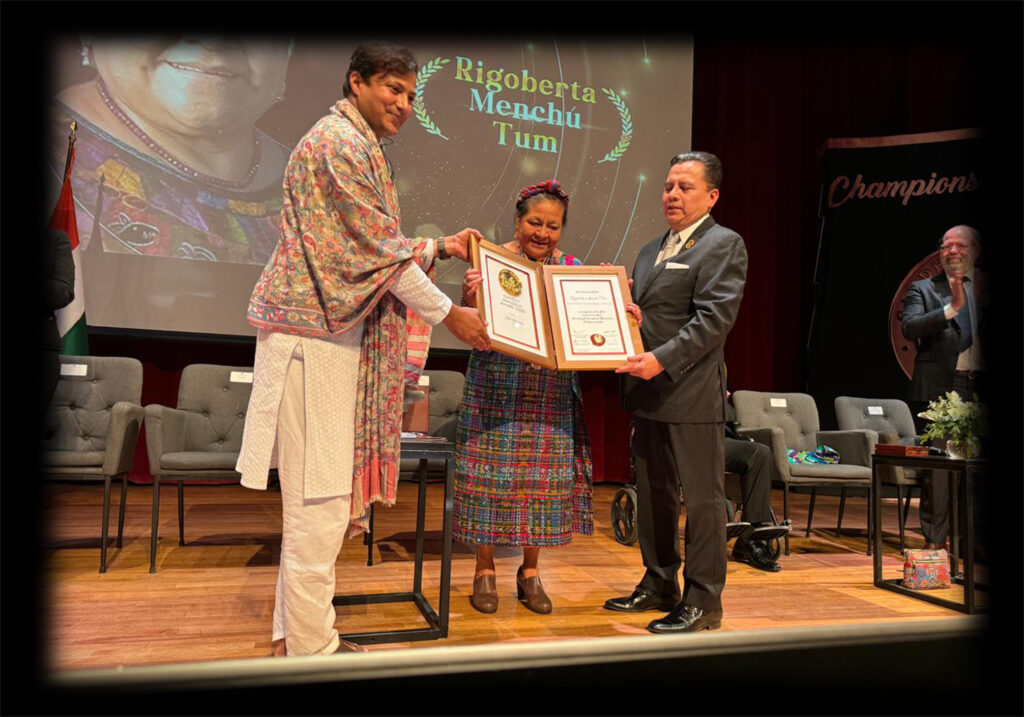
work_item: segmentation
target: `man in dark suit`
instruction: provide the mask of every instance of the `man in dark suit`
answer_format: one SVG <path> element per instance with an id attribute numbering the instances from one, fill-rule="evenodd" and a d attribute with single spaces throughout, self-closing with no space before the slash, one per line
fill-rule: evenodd
<path id="1" fill-rule="evenodd" d="M 640 546 L 646 572 L 632 595 L 605 601 L 606 609 L 635 612 L 653 609 L 671 610 L 670 614 L 647 625 L 652 632 L 691 632 L 721 627 L 721 597 L 726 575 L 724 464 L 724 432 L 726 393 L 723 346 L 738 312 L 746 279 L 747 255 L 740 235 L 715 223 L 709 212 L 718 199 L 722 172 L 721 162 L 713 153 L 689 152 L 673 157 L 663 191 L 663 208 L 670 230 L 643 246 L 634 264 L 632 294 L 643 313 L 642 338 L 648 351 L 632 357 L 616 372 L 624 374 L 621 386 L 624 408 L 635 413 L 634 445 Z M 687 506 L 684 588 L 681 594 L 677 575 L 682 561 L 679 544 L 680 486 Z"/>
<path id="2" fill-rule="evenodd" d="M 929 401 L 954 390 L 966 401 L 973 400 L 975 393 L 984 398 L 984 361 L 982 355 L 982 338 L 984 329 L 981 292 L 976 292 L 974 264 L 980 249 L 978 232 L 969 226 L 959 225 L 948 230 L 942 237 L 939 253 L 943 273 L 912 283 L 904 301 L 902 327 L 906 338 L 917 343 L 914 371 L 908 400 L 920 434 L 925 423 L 917 414 L 926 409 Z M 922 477 L 921 524 L 927 548 L 939 548 L 945 545 L 948 528 L 948 484 L 945 479 L 933 480 L 929 471 Z"/>

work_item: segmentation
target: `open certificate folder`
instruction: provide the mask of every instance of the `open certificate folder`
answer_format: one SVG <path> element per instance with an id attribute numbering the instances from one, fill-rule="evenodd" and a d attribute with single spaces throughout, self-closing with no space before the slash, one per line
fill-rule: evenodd
<path id="1" fill-rule="evenodd" d="M 518 255 L 486 240 L 472 242 L 472 265 L 481 271 L 482 281 L 477 294 L 477 306 L 487 326 L 492 349 L 550 369 L 573 370 L 610 370 L 622 365 L 628 357 L 644 350 L 636 320 L 624 309 L 630 295 L 624 267 L 547 266 Z"/>

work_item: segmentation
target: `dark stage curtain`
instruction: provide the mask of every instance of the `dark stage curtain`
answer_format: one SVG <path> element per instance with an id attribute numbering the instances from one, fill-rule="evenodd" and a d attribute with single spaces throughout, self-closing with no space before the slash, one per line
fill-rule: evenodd
<path id="1" fill-rule="evenodd" d="M 806 391 L 806 349 L 813 299 L 814 269 L 820 231 L 818 208 L 821 178 L 818 150 L 829 137 L 867 137 L 985 126 L 986 114 L 974 80 L 981 74 L 982 51 L 964 37 L 920 39 L 910 36 L 875 38 L 841 36 L 841 17 L 833 15 L 834 28 L 817 27 L 821 38 L 777 36 L 743 37 L 698 34 L 695 41 L 693 148 L 714 152 L 722 159 L 725 174 L 720 199 L 713 212 L 718 222 L 739 232 L 746 241 L 750 264 L 744 299 L 726 351 L 732 389 Z M 870 262 L 885 259 L 871 256 L 865 263 L 865 291 L 870 291 Z"/>

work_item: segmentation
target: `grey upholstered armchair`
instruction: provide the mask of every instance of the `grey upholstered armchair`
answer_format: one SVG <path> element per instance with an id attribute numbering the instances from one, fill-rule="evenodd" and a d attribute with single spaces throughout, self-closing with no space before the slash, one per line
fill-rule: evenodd
<path id="1" fill-rule="evenodd" d="M 840 535 L 847 491 L 854 488 L 868 497 L 868 536 L 871 528 L 870 494 L 871 482 L 870 458 L 878 435 L 873 432 L 860 430 L 821 431 L 816 403 L 811 395 L 799 393 L 771 393 L 738 390 L 732 395 L 740 431 L 772 448 L 775 465 L 784 488 L 784 520 L 789 518 L 789 490 L 797 486 L 811 488 L 805 537 L 810 535 L 817 488 L 840 488 L 840 499 L 836 536 Z M 787 461 L 787 450 L 813 450 L 822 443 L 833 448 L 840 454 L 840 464 L 792 464 Z M 787 533 L 785 551 L 789 555 L 789 537 Z M 868 538 L 867 553 L 871 551 L 871 542 Z"/>
<path id="2" fill-rule="evenodd" d="M 920 437 L 916 432 L 912 414 L 908 405 L 899 399 L 881 399 L 841 396 L 835 398 L 834 404 L 839 428 L 846 430 L 865 430 L 874 434 L 875 443 L 910 445 L 920 445 Z M 900 551 L 905 548 L 905 528 L 912 489 L 921 487 L 916 469 L 884 465 L 878 467 L 882 483 L 896 486 L 899 523 Z M 874 518 L 881 524 L 879 515 Z"/>
<path id="3" fill-rule="evenodd" d="M 179 545 L 184 545 L 184 481 L 189 479 L 240 478 L 235 468 L 241 445 L 245 418 L 251 393 L 253 367 L 235 367 L 205 364 L 192 364 L 182 371 L 176 409 L 153 403 L 145 407 L 147 424 L 146 439 L 150 470 L 154 480 L 150 554 L 150 572 L 156 572 L 156 548 L 158 539 L 160 484 L 161 480 L 176 480 L 178 485 L 178 511 Z"/>
<path id="4" fill-rule="evenodd" d="M 39 474 L 44 478 L 55 480 L 103 481 L 104 485 L 101 531 L 100 573 L 106 572 L 111 480 L 119 479 L 121 488 L 116 547 L 121 548 L 129 471 L 132 465 L 138 436 L 144 417 L 141 400 L 143 374 L 141 362 L 133 358 L 89 356 L 85 357 L 61 355 L 61 374 L 46 419 L 46 436 L 41 447 Z"/>

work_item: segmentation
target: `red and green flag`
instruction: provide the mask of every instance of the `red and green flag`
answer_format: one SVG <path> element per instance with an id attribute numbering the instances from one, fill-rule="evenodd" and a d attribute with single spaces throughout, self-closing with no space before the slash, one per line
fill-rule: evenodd
<path id="1" fill-rule="evenodd" d="M 56 318 L 62 341 L 62 353 L 70 355 L 88 355 L 84 292 L 80 245 L 77 226 L 71 180 L 71 175 L 75 157 L 75 125 L 72 123 L 67 160 L 60 195 L 48 225 L 51 228 L 65 232 L 70 240 L 75 269 L 74 298 L 70 304 L 56 312 Z"/>

